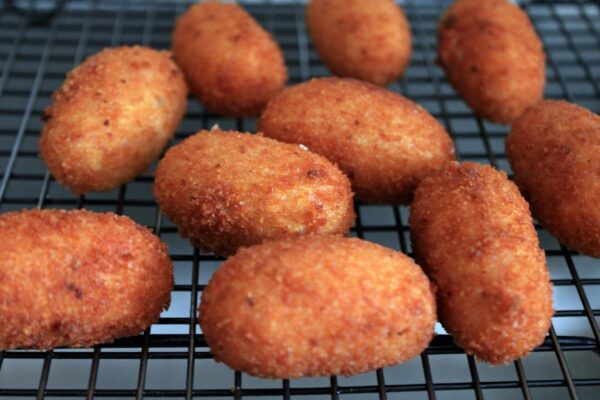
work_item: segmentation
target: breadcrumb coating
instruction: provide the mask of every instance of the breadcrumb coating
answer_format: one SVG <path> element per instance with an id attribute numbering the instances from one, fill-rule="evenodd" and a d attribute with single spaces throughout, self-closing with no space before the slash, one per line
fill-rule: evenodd
<path id="1" fill-rule="evenodd" d="M 199 317 L 204 336 L 216 359 L 237 370 L 264 378 L 294 378 L 308 376 L 352 375 L 405 361 L 421 353 L 433 337 L 436 318 L 435 303 L 431 286 L 423 271 L 406 255 L 359 239 L 334 236 L 304 236 L 268 242 L 240 250 L 216 271 L 202 295 Z"/>
<path id="2" fill-rule="evenodd" d="M 476 114 L 493 122 L 509 123 L 513 121 L 529 107 L 534 105 L 542 99 L 545 82 L 545 55 L 542 44 L 526 13 L 517 6 L 505 0 L 457 0 L 446 12 L 441 19 L 438 30 L 438 62 L 445 72 L 446 77 Z"/>
<path id="3" fill-rule="evenodd" d="M 600 194 L 600 116 L 582 107 L 563 101 L 549 100 L 531 108 L 514 123 L 506 140 L 506 154 L 515 175 L 515 180 L 530 203 L 534 214 L 543 226 L 549 230 L 559 241 L 568 247 L 596 258 L 600 257 L 600 210 L 597 205 Z"/>
<path id="4" fill-rule="evenodd" d="M 234 117 L 249 117 L 259 114 L 272 96 L 282 89 L 288 76 L 281 50 L 270 34 L 266 31 L 239 5 L 209 1 L 198 3 L 192 6 L 177 20 L 172 39 L 172 47 L 175 59 L 184 72 L 192 91 L 203 105 L 218 114 Z"/>
<path id="5" fill-rule="evenodd" d="M 85 347 L 140 333 L 159 318 L 160 313 L 169 306 L 173 280 L 172 265 L 165 245 L 154 235 L 128 218 L 109 213 L 97 213 L 81 210 L 25 210 L 0 214 L 0 323 L 0 350 L 23 348 L 49 349 L 61 346 L 72 347 Z"/>
<path id="6" fill-rule="evenodd" d="M 348 179 L 337 167 L 322 157 L 298 146 L 282 143 L 261 136 L 214 129 L 210 131 L 201 131 L 170 149 L 157 167 L 155 179 L 154 191 L 161 210 L 177 225 L 181 236 L 189 238 L 194 245 L 221 255 L 231 254 L 241 247 L 259 243 L 266 239 L 279 237 L 289 234 L 307 234 L 322 233 L 345 234 L 354 222 L 353 195 Z"/>
<path id="7" fill-rule="evenodd" d="M 51 106 L 47 108 L 44 115 L 45 121 L 40 140 L 40 154 L 52 175 L 62 184 L 77 194 L 109 190 L 128 182 L 147 169 L 151 162 L 157 158 L 174 133 L 185 111 L 186 105 L 187 87 L 182 73 L 170 57 L 170 53 L 137 46 L 106 49 L 88 58 L 80 66 L 69 72 L 63 85 L 54 93 Z"/>
<path id="8" fill-rule="evenodd" d="M 525 355 L 542 342 L 549 328 L 554 311 L 552 305 L 552 289 L 545 261 L 526 201 L 522 198 L 516 186 L 502 173 L 488 166 L 472 163 L 452 163 L 440 172 L 425 179 L 418 188 L 410 212 L 410 229 L 413 248 L 416 258 L 437 288 L 437 301 L 440 322 L 466 352 L 492 364 L 507 363 Z"/>
<path id="9" fill-rule="evenodd" d="M 311 0 L 306 10 L 308 30 L 322 61 L 335 75 L 363 80 L 380 85 L 385 85 L 399 79 L 410 62 L 411 50 L 411 34 L 409 24 L 401 8 L 392 0 Z"/>
<path id="10" fill-rule="evenodd" d="M 454 145 L 448 134 L 436 119 L 420 106 L 396 93 L 365 82 L 341 78 L 322 78 L 309 81 L 287 89 L 272 100 L 259 120 L 258 127 L 265 135 L 285 142 L 303 144 L 313 151 L 336 163 L 350 178 L 358 199 L 370 203 L 406 204 L 410 202 L 414 190 L 421 179 L 454 159 Z"/>

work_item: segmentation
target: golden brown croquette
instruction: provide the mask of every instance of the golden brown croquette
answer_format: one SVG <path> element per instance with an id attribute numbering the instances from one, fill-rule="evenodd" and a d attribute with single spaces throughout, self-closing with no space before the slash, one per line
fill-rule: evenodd
<path id="1" fill-rule="evenodd" d="M 172 39 L 172 47 L 175 59 L 184 72 L 192 91 L 203 105 L 218 114 L 235 117 L 248 117 L 259 114 L 272 96 L 282 89 L 287 77 L 287 72 L 281 50 L 271 36 L 239 5 L 209 1 L 194 4 L 177 20 Z"/>
<path id="2" fill-rule="evenodd" d="M 586 255 L 600 258 L 600 209 L 597 204 L 600 197 L 600 116 L 582 107 L 563 101 L 544 101 L 524 113 L 513 125 L 506 141 L 506 154 L 515 175 L 515 180 L 530 203 L 534 214 L 542 225 L 550 231 L 563 244 Z"/>
<path id="3" fill-rule="evenodd" d="M 440 322 L 466 352 L 492 364 L 507 363 L 525 355 L 542 342 L 549 328 L 553 314 L 551 286 L 543 252 L 540 248 L 527 203 L 521 196 L 516 186 L 502 173 L 488 166 L 472 163 L 452 163 L 441 171 L 423 180 L 416 192 L 410 212 L 410 229 L 413 248 L 416 258 L 437 288 L 437 302 Z"/>
<path id="4" fill-rule="evenodd" d="M 173 135 L 184 113 L 186 106 L 187 87 L 181 72 L 170 57 L 170 53 L 135 46 L 106 49 L 91 57 L 69 73 L 61 88 L 54 93 L 52 105 L 45 110 L 45 123 L 41 134 L 40 153 L 50 172 L 60 183 L 78 194 L 94 191 L 106 191 L 126 183 L 144 171 L 159 154 Z"/>
<path id="5" fill-rule="evenodd" d="M 192 244 L 222 255 L 232 254 L 238 247 L 261 243 L 264 239 L 275 238 L 288 234 L 307 234 L 322 233 L 345 234 L 353 224 L 354 216 L 351 187 L 347 177 L 334 165 L 321 156 L 310 152 L 299 146 L 282 143 L 260 136 L 231 131 L 227 132 L 215 129 L 197 133 L 169 150 L 159 164 L 156 172 L 154 191 L 161 210 L 177 225 L 181 235 L 190 239 Z"/>
<path id="6" fill-rule="evenodd" d="M 216 359 L 237 370 L 264 378 L 293 378 L 310 376 L 351 375 L 402 362 L 420 354 L 431 340 L 436 319 L 435 302 L 430 283 L 420 268 L 408 257 L 403 254 L 360 239 L 335 236 L 302 236 L 267 242 L 240 250 L 221 265 L 203 292 L 199 317 L 204 336 Z"/>
<path id="7" fill-rule="evenodd" d="M 96 213 L 88 211 L 40 210 L 25 210 L 0 214 L 0 320 L 0 350 L 23 348 L 49 349 L 60 346 L 85 347 L 140 333 L 159 318 L 160 312 L 168 307 L 173 283 L 172 266 L 165 245 L 154 235 L 128 218 L 109 213 Z"/>
<path id="8" fill-rule="evenodd" d="M 542 99 L 545 81 L 545 55 L 542 44 L 526 13 L 517 6 L 505 0 L 457 0 L 447 11 L 440 21 L 438 35 L 438 61 L 450 82 L 477 115 L 495 122 L 510 123 L 528 108 Z"/>
<path id="9" fill-rule="evenodd" d="M 310 150 L 322 155 L 338 165 L 350 178 L 358 199 L 371 203 L 407 204 L 411 200 L 413 191 L 421 179 L 454 159 L 454 146 L 445 129 L 423 108 L 398 94 L 368 83 L 345 78 L 322 78 L 303 83 L 285 90 L 271 101 L 258 123 L 259 130 L 269 137 L 286 142 L 306 145 Z"/>
<path id="10" fill-rule="evenodd" d="M 411 34 L 409 24 L 401 8 L 392 0 L 311 0 L 306 10 L 306 16 L 309 32 L 322 61 L 335 75 L 363 80 L 380 85 L 385 85 L 398 79 L 409 64 L 411 53 Z"/>

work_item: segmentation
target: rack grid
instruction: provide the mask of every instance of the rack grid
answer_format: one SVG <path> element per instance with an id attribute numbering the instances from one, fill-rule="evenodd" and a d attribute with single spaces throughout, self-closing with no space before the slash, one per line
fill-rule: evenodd
<path id="1" fill-rule="evenodd" d="M 255 397 L 311 400 L 370 399 L 600 399 L 600 261 L 567 250 L 540 226 L 536 224 L 554 284 L 556 314 L 546 340 L 530 355 L 509 365 L 492 368 L 464 354 L 438 324 L 438 335 L 424 353 L 407 363 L 350 378 L 340 377 L 277 381 L 256 379 L 214 362 L 195 318 L 202 289 L 222 259 L 193 248 L 177 235 L 175 226 L 159 213 L 151 191 L 153 167 L 133 182 L 110 192 L 76 196 L 65 190 L 50 176 L 38 156 L 37 144 L 43 110 L 49 103 L 52 92 L 60 86 L 67 71 L 104 47 L 133 44 L 169 49 L 173 20 L 189 6 L 189 1 L 92 0 L 52 1 L 0 1 L 0 212 L 24 208 L 81 208 L 122 213 L 153 229 L 168 244 L 175 267 L 176 282 L 171 308 L 162 314 L 159 322 L 138 336 L 86 349 L 57 349 L 53 351 L 0 351 L 0 398 L 199 398 L 203 399 Z M 450 86 L 435 63 L 436 23 L 449 2 L 441 0 L 401 1 L 413 31 L 413 54 L 410 66 L 403 78 L 389 87 L 421 104 L 443 123 L 455 141 L 459 159 L 490 164 L 511 174 L 504 152 L 504 138 L 509 128 L 477 119 Z M 600 3 L 591 1 L 530 1 L 519 3 L 531 17 L 545 45 L 547 56 L 546 98 L 565 98 L 600 113 Z M 291 84 L 328 74 L 307 37 L 303 1 L 242 1 L 247 10 L 272 33 L 284 51 Z M 411 254 L 407 208 L 356 203 L 358 218 L 352 234 Z M 224 128 L 255 131 L 255 119 L 239 120 L 219 117 L 206 111 L 193 99 L 172 144 L 201 129 L 217 123 Z"/>

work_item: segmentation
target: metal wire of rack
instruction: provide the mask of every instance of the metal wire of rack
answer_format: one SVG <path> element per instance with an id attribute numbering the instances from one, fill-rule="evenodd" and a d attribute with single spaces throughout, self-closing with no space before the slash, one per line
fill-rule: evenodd
<path id="1" fill-rule="evenodd" d="M 81 208 L 122 213 L 151 228 L 168 244 L 175 267 L 176 282 L 171 308 L 162 314 L 159 322 L 140 335 L 87 349 L 57 349 L 49 352 L 27 351 L 0 351 L 0 399 L 45 398 L 198 398 L 245 397 L 334 400 L 352 396 L 356 399 L 596 399 L 600 397 L 600 262 L 571 252 L 556 242 L 540 225 L 536 226 L 546 253 L 555 289 L 556 314 L 546 340 L 528 357 L 505 366 L 492 368 L 465 355 L 439 325 L 438 335 L 422 355 L 404 364 L 351 378 L 339 377 L 278 381 L 260 380 L 230 369 L 213 361 L 195 317 L 200 294 L 221 259 L 194 249 L 177 235 L 174 225 L 160 215 L 152 195 L 152 169 L 129 184 L 110 192 L 75 197 L 53 180 L 38 157 L 37 142 L 41 126 L 42 110 L 49 104 L 52 91 L 60 86 L 66 72 L 86 57 L 108 46 L 138 44 L 169 49 L 173 21 L 189 4 L 184 1 L 116 1 L 74 0 L 66 2 L 0 1 L 0 212 L 31 207 Z M 454 139 L 460 159 L 487 163 L 511 173 L 504 152 L 504 138 L 509 128 L 476 119 L 446 81 L 440 69 L 434 65 L 437 21 L 448 1 L 402 1 L 413 31 L 414 50 L 411 65 L 403 78 L 390 87 L 423 105 L 444 124 Z M 563 98 L 600 112 L 600 4 L 588 1 L 533 1 L 523 3 L 545 44 L 548 57 L 546 98 Z M 308 40 L 301 2 L 254 1 L 245 6 L 275 37 L 284 51 L 292 84 L 328 74 Z M 411 254 L 407 222 L 408 208 L 356 204 L 358 219 L 352 234 Z M 255 131 L 255 120 L 226 119 L 207 112 L 193 99 L 172 143 L 180 141 L 189 134 L 218 123 L 221 127 Z"/>

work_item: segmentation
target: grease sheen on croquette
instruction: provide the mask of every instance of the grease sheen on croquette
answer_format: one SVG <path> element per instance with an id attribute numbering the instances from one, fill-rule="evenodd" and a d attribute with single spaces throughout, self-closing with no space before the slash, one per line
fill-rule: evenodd
<path id="1" fill-rule="evenodd" d="M 322 233 L 345 234 L 353 224 L 354 216 L 351 187 L 347 177 L 334 165 L 321 156 L 310 152 L 299 146 L 282 143 L 261 136 L 214 129 L 210 131 L 202 131 L 170 149 L 158 166 L 156 173 L 154 191 L 161 210 L 178 226 L 180 235 L 189 238 L 194 245 L 219 254 L 231 254 L 239 247 L 260 243 L 267 238 L 275 238 L 288 234 L 301 234 Z"/>
<path id="2" fill-rule="evenodd" d="M 411 36 L 409 24 L 401 8 L 392 0 L 311 0 L 306 11 L 308 30 L 322 61 L 335 75 L 368 81 L 375 84 L 384 85 L 396 80 L 401 76 L 410 61 L 411 49 Z"/>
<path id="3" fill-rule="evenodd" d="M 216 113 L 228 116 L 247 117 L 260 113 L 271 97 L 281 90 L 287 78 L 287 72 L 281 50 L 271 36 L 239 5 L 208 1 L 193 5 L 177 20 L 172 39 L 172 47 L 175 59 L 184 72 L 192 91 L 205 106 Z"/>
<path id="4" fill-rule="evenodd" d="M 454 148 L 452 140 L 442 126 L 423 108 L 398 94 L 368 83 L 351 79 L 335 78 L 317 79 L 286 89 L 271 101 L 258 122 L 259 130 L 267 136 L 286 142 L 304 144 L 311 150 L 324 156 L 336 164 L 349 176 L 358 199 L 372 203 L 409 203 L 416 186 L 421 179 L 454 159 Z"/>
<path id="5" fill-rule="evenodd" d="M 159 318 L 160 312 L 168 307 L 173 283 L 172 266 L 165 245 L 154 235 L 128 218 L 109 213 L 97 213 L 86 211 L 42 210 L 27 210 L 0 214 L 0 323 L 0 350 L 19 348 L 49 349 L 60 346 L 85 347 L 140 333 Z"/>
<path id="6" fill-rule="evenodd" d="M 521 196 L 517 188 L 504 174 L 488 166 L 473 163 L 453 164 L 424 180 L 416 191 L 410 214 L 410 233 L 416 258 L 437 287 L 436 295 L 440 322 L 466 352 L 492 364 L 506 363 L 525 355 L 542 342 L 549 328 L 553 314 L 552 291 L 543 251 L 540 246 L 527 203 Z"/>
<path id="7" fill-rule="evenodd" d="M 528 108 L 542 99 L 545 81 L 545 55 L 542 44 L 526 13 L 517 6 L 505 0 L 457 0 L 446 12 L 441 19 L 438 32 L 438 61 L 450 82 L 477 115 L 495 122 L 510 123 Z"/>
<path id="8" fill-rule="evenodd" d="M 40 153 L 50 172 L 60 183 L 78 194 L 94 191 L 106 191 L 126 183 L 144 171 L 159 154 L 173 135 L 183 115 L 186 105 L 187 87 L 182 74 L 177 66 L 170 58 L 170 53 L 136 46 L 106 49 L 90 57 L 69 73 L 61 88 L 54 93 L 52 103 L 45 113 L 45 123 L 41 134 Z"/>
<path id="9" fill-rule="evenodd" d="M 514 172 L 516 182 L 530 202 L 534 214 L 542 225 L 546 228 L 562 243 L 570 248 L 594 257 L 600 257 L 600 209 L 597 204 L 600 197 L 600 116 L 582 107 L 563 101 L 545 101 L 525 112 L 514 124 L 506 140 L 506 149 L 507 157 Z"/>
<path id="10" fill-rule="evenodd" d="M 435 302 L 429 281 L 420 268 L 406 255 L 360 239 L 335 236 L 305 236 L 268 242 L 241 250 L 225 261 L 213 276 L 203 292 L 199 318 L 204 335 L 216 359 L 235 369 L 257 376 L 269 378 L 293 378 L 309 376 L 351 375 L 402 362 L 420 354 L 431 340 L 436 319 Z"/>

